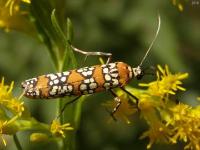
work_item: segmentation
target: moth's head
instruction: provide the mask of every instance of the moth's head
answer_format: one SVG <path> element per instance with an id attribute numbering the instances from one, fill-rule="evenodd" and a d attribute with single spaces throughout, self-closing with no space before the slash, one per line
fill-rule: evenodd
<path id="1" fill-rule="evenodd" d="M 143 75 L 144 77 L 144 72 L 140 66 L 135 67 L 137 68 L 132 68 L 133 72 L 135 78 L 139 80 L 142 79 Z"/>

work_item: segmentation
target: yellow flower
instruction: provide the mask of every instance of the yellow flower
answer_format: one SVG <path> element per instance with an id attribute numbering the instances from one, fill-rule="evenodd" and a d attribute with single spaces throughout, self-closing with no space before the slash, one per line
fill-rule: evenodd
<path id="1" fill-rule="evenodd" d="M 187 143 L 184 149 L 193 149 L 200 150 L 200 123 L 199 125 L 200 119 L 200 107 L 192 108 L 191 106 L 181 103 L 177 104 L 173 101 L 169 99 L 168 94 L 175 95 L 177 90 L 186 90 L 181 87 L 182 82 L 180 80 L 187 78 L 188 74 L 187 73 L 171 74 L 167 66 L 166 65 L 164 69 L 158 66 L 159 70 L 157 73 L 157 81 L 154 81 L 148 84 L 142 84 L 142 86 L 146 86 L 149 88 L 141 94 L 135 93 L 139 100 L 139 106 L 138 106 L 141 111 L 141 115 L 147 122 L 149 126 L 149 130 L 143 133 L 142 138 L 149 137 L 150 141 L 146 148 L 151 148 L 152 144 L 158 142 L 172 143 L 173 144 L 179 142 L 177 141 L 182 141 Z M 166 101 L 162 101 L 165 99 Z"/>
<path id="2" fill-rule="evenodd" d="M 167 95 L 170 94 L 175 95 L 175 93 L 178 89 L 179 90 L 185 91 L 185 88 L 181 87 L 182 83 L 181 80 L 182 80 L 188 77 L 188 73 L 185 73 L 171 74 L 167 65 L 166 64 L 164 70 L 159 64 L 158 66 L 157 77 L 157 81 L 154 81 L 147 84 L 141 83 L 143 84 L 139 84 L 139 85 L 144 87 L 148 87 L 148 93 L 151 95 L 162 97 L 164 97 L 167 93 Z"/>
<path id="3" fill-rule="evenodd" d="M 193 149 L 200 150 L 200 111 L 200 107 L 197 107 L 193 108 L 190 106 L 185 104 L 181 104 L 175 105 L 172 109 L 171 107 L 171 112 L 172 116 L 170 121 L 167 124 L 171 129 L 172 127 L 173 135 L 170 140 L 171 140 L 172 143 L 177 143 L 178 140 L 180 140 L 187 143 L 187 144 L 185 147 L 185 149 Z"/>
<path id="4" fill-rule="evenodd" d="M 157 122 L 153 125 L 151 125 L 149 130 L 144 132 L 142 135 L 141 137 L 140 135 L 140 139 L 145 139 L 143 138 L 149 137 L 150 140 L 147 146 L 147 149 L 150 149 L 153 144 L 156 143 L 169 143 L 170 135 L 170 131 L 164 124 L 159 121 Z"/>
<path id="5" fill-rule="evenodd" d="M 144 93 L 139 96 L 139 108 L 141 117 L 143 117 L 149 126 L 149 129 L 143 133 L 141 137 L 139 138 L 142 139 L 148 137 L 149 137 L 149 141 L 150 140 L 147 146 L 147 149 L 150 149 L 153 143 L 159 143 L 157 142 L 164 143 L 169 143 L 168 140 L 170 136 L 170 131 L 165 125 L 162 121 L 159 114 L 158 113 L 159 107 L 160 109 L 163 105 L 162 101 L 158 100 L 154 97 L 151 96 Z"/>
<path id="6" fill-rule="evenodd" d="M 73 127 L 70 126 L 70 123 L 66 123 L 62 125 L 60 123 L 58 120 L 53 120 L 53 121 L 50 127 L 50 132 L 54 135 L 60 137 L 65 138 L 65 131 L 69 130 L 73 130 Z"/>
<path id="7" fill-rule="evenodd" d="M 11 29 L 15 30 L 19 30 L 24 32 L 27 33 L 31 34 L 31 31 L 35 30 L 32 24 L 28 19 L 27 15 L 28 13 L 28 11 L 20 9 L 20 5 L 21 1 L 28 3 L 31 2 L 28 0 L 1 0 L 0 3 L 0 28 L 2 28 L 7 32 L 11 30 Z"/>
<path id="8" fill-rule="evenodd" d="M 1 116 L 0 123 L 0 137 L 4 144 L 5 145 L 6 145 L 6 141 L 5 140 L 2 136 L 3 134 L 7 134 L 9 132 L 6 127 L 15 121 L 16 121 L 19 116 L 21 116 L 22 112 L 24 111 L 24 107 L 22 102 L 21 102 L 17 99 L 13 97 L 12 92 L 13 87 L 14 83 L 13 81 L 11 84 L 12 85 L 4 85 L 4 78 L 2 78 L 2 81 L 0 83 L 0 106 L 2 110 L 1 109 L 0 118 Z M 9 115 L 6 114 L 9 113 Z"/>
<path id="9" fill-rule="evenodd" d="M 12 82 L 10 86 L 6 85 L 4 85 L 4 78 L 2 78 L 2 80 L 0 84 L 0 106 L 4 107 L 6 109 L 14 115 L 21 116 L 23 111 L 24 111 L 24 107 L 23 102 L 20 101 L 20 99 L 13 97 L 12 92 L 14 84 L 14 82 Z"/>
<path id="10" fill-rule="evenodd" d="M 21 116 L 23 111 L 24 111 L 24 102 L 21 102 L 15 98 L 14 98 L 10 100 L 9 99 L 9 103 L 8 101 L 6 107 L 13 112 L 13 113 L 19 115 L 17 116 Z"/>
<path id="11" fill-rule="evenodd" d="M 131 101 L 129 101 L 131 100 L 127 97 L 128 96 L 123 93 L 120 97 L 119 95 L 119 99 L 121 100 L 121 103 L 119 107 L 115 113 L 113 114 L 114 116 L 114 118 L 119 119 L 126 122 L 127 124 L 131 124 L 130 123 L 129 117 L 135 113 L 136 111 L 137 113 L 137 108 L 136 108 L 137 106 Z M 109 101 L 103 104 L 103 106 L 104 106 L 110 110 L 112 111 L 116 106 L 117 104 L 118 103 L 114 100 L 110 101 Z M 114 119 L 112 118 L 111 118 L 112 120 Z"/>
<path id="12" fill-rule="evenodd" d="M 145 120 L 149 126 L 149 128 L 146 132 L 145 131 L 141 137 L 142 138 L 149 137 L 150 140 L 148 145 L 147 146 L 148 150 L 152 145 L 154 143 L 160 142 L 169 143 L 173 141 L 172 139 L 177 140 L 175 135 L 177 130 L 176 129 L 177 125 L 173 124 L 174 120 L 173 118 L 179 119 L 177 118 L 181 117 L 171 110 L 176 106 L 177 106 L 175 102 L 169 99 L 169 95 L 175 95 L 178 90 L 186 91 L 184 90 L 186 89 L 182 87 L 182 82 L 180 81 L 188 77 L 188 73 L 182 73 L 172 74 L 169 70 L 168 66 L 166 64 L 165 69 L 158 65 L 157 78 L 157 80 L 149 83 L 147 84 L 140 84 L 138 85 L 145 87 L 149 87 L 145 90 L 138 92 L 132 88 L 130 91 L 139 99 L 139 103 L 138 105 L 140 112 L 141 117 L 145 119 Z M 183 126 L 181 122 L 180 124 L 178 125 Z M 182 110 L 182 115 L 185 115 L 184 114 Z M 177 134 L 178 136 L 179 138 L 179 134 Z M 190 108 L 185 108 L 188 109 Z"/>

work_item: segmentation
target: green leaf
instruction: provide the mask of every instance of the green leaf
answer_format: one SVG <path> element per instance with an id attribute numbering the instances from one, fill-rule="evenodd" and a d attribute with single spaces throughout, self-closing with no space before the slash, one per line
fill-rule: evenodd
<path id="1" fill-rule="evenodd" d="M 77 62 L 71 47 L 71 45 L 73 38 L 73 26 L 71 21 L 68 17 L 67 19 L 67 34 L 66 32 L 67 38 L 67 43 L 65 51 L 64 60 L 64 68 L 62 69 L 76 68 L 77 66 Z"/>
<path id="2" fill-rule="evenodd" d="M 57 38 L 56 41 L 57 43 L 55 44 L 59 44 L 61 45 L 59 50 L 62 56 L 63 52 L 64 54 L 64 49 L 61 48 L 68 44 L 67 41 L 67 39 L 62 30 L 60 27 L 60 26 L 56 17 L 55 12 L 56 11 L 54 8 L 51 14 L 51 20 L 54 30 L 54 36 L 58 37 Z"/>
<path id="3" fill-rule="evenodd" d="M 67 19 L 67 40 L 69 43 L 70 45 L 72 43 L 73 37 L 73 28 L 71 20 L 68 18 Z"/>
<path id="4" fill-rule="evenodd" d="M 34 17 L 34 22 L 36 26 L 38 33 L 38 38 L 39 36 L 43 43 L 44 42 L 48 49 L 47 49 L 49 53 L 56 68 L 58 68 L 58 60 L 57 53 L 55 47 L 56 47 L 53 41 L 54 41 L 53 30 L 52 24 L 50 18 L 51 11 L 53 6 L 52 7 L 51 3 L 47 3 L 43 0 L 35 0 L 31 2 L 31 6 L 30 8 L 33 19 Z"/>
<path id="5" fill-rule="evenodd" d="M 73 29 L 72 24 L 69 18 L 67 20 L 67 32 L 65 37 L 65 35 L 59 24 L 55 14 L 55 9 L 54 9 L 51 14 L 51 18 L 52 24 L 54 28 L 55 32 L 54 34 L 57 38 L 57 41 L 61 42 L 59 48 L 59 62 L 60 66 L 59 67 L 59 71 L 63 71 L 63 69 L 75 68 L 77 65 L 77 63 L 75 57 L 73 53 L 70 45 L 72 41 L 73 37 Z M 64 66 L 65 63 L 65 68 Z"/>

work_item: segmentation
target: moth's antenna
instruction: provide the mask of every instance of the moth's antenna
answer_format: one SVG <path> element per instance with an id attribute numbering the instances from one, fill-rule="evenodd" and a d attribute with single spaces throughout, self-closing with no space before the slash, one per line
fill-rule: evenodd
<path id="1" fill-rule="evenodd" d="M 156 33 L 154 38 L 150 45 L 143 58 L 140 64 L 138 65 L 141 66 L 146 58 L 154 43 L 157 37 L 160 30 L 160 26 L 161 22 L 160 16 L 158 13 L 158 25 Z"/>

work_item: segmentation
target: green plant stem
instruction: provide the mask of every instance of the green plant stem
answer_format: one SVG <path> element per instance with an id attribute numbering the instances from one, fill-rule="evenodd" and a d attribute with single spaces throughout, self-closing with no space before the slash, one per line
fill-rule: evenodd
<path id="1" fill-rule="evenodd" d="M 60 13 L 59 9 L 57 10 L 57 14 L 55 9 L 54 8 L 51 14 L 51 18 L 52 26 L 54 30 L 53 31 L 54 40 L 58 51 L 57 52 L 57 59 L 58 57 L 56 64 L 58 64 L 57 69 L 58 72 L 61 72 L 68 69 L 75 68 L 77 67 L 77 63 L 75 57 L 71 48 L 70 44 L 72 40 L 73 34 L 73 28 L 70 19 L 67 19 L 67 24 L 62 24 L 62 16 L 58 17 Z M 69 122 L 73 125 L 71 126 L 77 126 L 74 121 L 75 114 L 76 110 L 76 104 L 71 104 L 60 116 L 60 123 L 63 124 L 67 122 Z M 71 150 L 75 149 L 75 135 L 76 131 L 73 131 L 75 132 L 69 134 L 68 137 L 64 138 L 63 139 L 63 149 L 67 150 L 67 149 Z M 60 98 L 58 104 L 59 113 L 60 113 L 65 104 L 66 100 L 67 101 L 71 99 L 68 97 L 64 98 Z M 59 18 L 59 22 L 58 20 Z"/>
<path id="2" fill-rule="evenodd" d="M 75 109 L 74 118 L 75 128 L 78 129 L 79 127 L 81 115 L 82 105 L 83 101 L 85 97 L 86 96 L 82 96 L 78 102 L 77 103 Z"/>
<path id="3" fill-rule="evenodd" d="M 18 150 L 22 150 L 22 147 L 18 139 L 16 134 L 14 134 L 13 137 L 15 144 Z"/>
<path id="4" fill-rule="evenodd" d="M 59 97 L 58 104 L 58 109 L 59 107 L 58 112 L 58 116 L 64 106 L 64 104 L 61 97 L 60 99 Z M 63 60 L 58 60 L 58 67 L 57 71 L 60 72 L 64 71 L 63 70 Z M 60 116 L 60 123 L 63 124 L 64 122 L 64 114 L 63 112 Z"/>
<path id="5" fill-rule="evenodd" d="M 58 116 L 64 106 L 62 99 L 60 98 L 58 101 L 58 109 L 59 107 L 58 112 Z M 64 122 L 64 115 L 62 114 L 64 114 L 63 112 L 60 116 L 60 123 L 63 124 Z"/>

